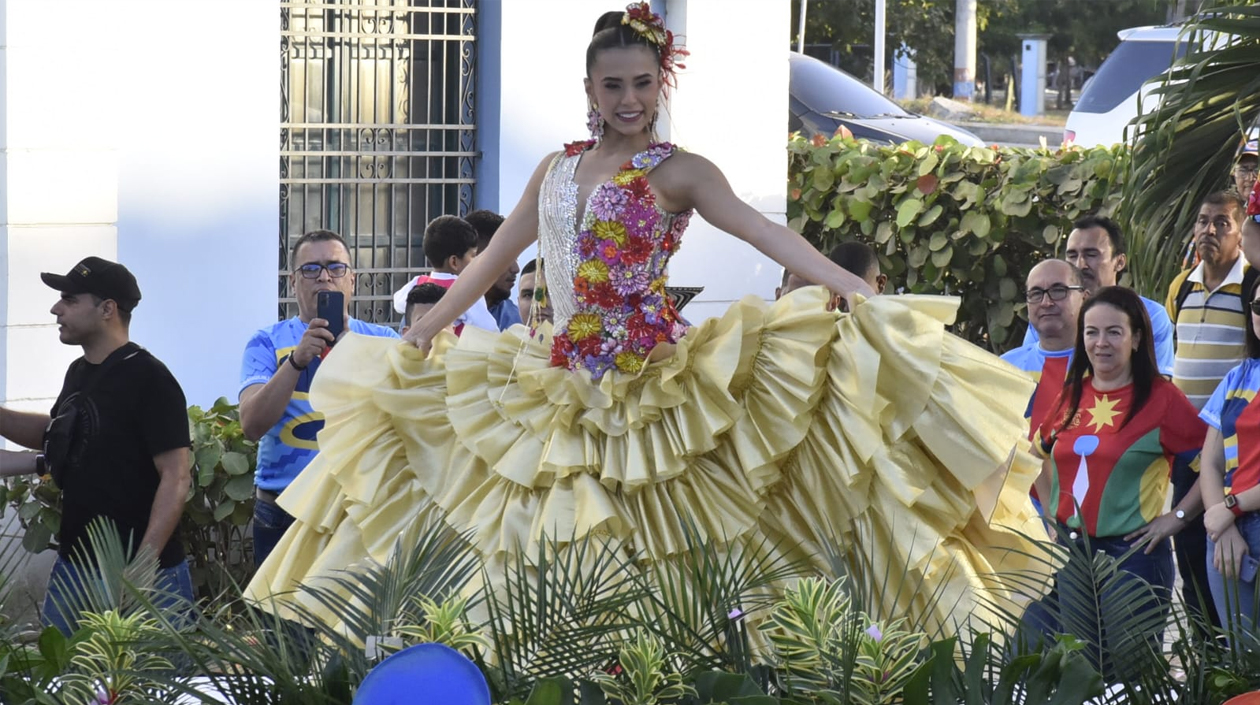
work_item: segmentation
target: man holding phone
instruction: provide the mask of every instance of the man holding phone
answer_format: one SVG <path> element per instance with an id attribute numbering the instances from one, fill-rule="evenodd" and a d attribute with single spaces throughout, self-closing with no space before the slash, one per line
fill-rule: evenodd
<path id="1" fill-rule="evenodd" d="M 348 246 L 340 234 L 327 230 L 314 230 L 303 235 L 292 248 L 290 284 L 298 303 L 299 315 L 258 331 L 245 346 L 240 393 L 240 419 L 245 436 L 259 442 L 255 482 L 257 495 L 253 523 L 254 557 L 256 565 L 262 564 L 294 519 L 275 503 L 278 497 L 318 453 L 317 432 L 324 426 L 323 416 L 310 407 L 309 391 L 321 359 L 327 354 L 343 331 L 376 336 L 399 337 L 393 329 L 353 319 L 347 313 L 355 282 Z"/>

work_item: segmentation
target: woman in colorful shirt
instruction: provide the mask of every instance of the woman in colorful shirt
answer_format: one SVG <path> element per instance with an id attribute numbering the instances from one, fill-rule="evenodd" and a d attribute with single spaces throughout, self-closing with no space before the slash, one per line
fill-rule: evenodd
<path id="1" fill-rule="evenodd" d="M 1208 581 L 1222 624 L 1254 630 L 1256 626 L 1256 560 L 1260 555 L 1260 404 L 1255 401 L 1260 386 L 1260 283 L 1257 278 L 1244 293 L 1250 307 L 1250 325 L 1246 337 L 1247 359 L 1228 373 L 1204 407 L 1201 417 L 1209 426 L 1200 465 L 1203 499 L 1206 510 L 1204 521 L 1207 532 Z"/>
<path id="2" fill-rule="evenodd" d="M 1062 394 L 1038 432 L 1038 441 L 1046 459 L 1037 486 L 1048 516 L 1058 522 L 1061 538 L 1087 546 L 1086 556 L 1100 550 L 1115 558 L 1123 558 L 1120 568 L 1150 584 L 1159 603 L 1170 606 L 1174 575 L 1170 537 L 1184 527 L 1198 497 L 1189 497 L 1166 514 L 1163 510 L 1170 486 L 1169 478 L 1174 464 L 1191 462 L 1201 450 L 1206 428 L 1184 394 L 1159 374 L 1148 315 L 1139 296 L 1125 287 L 1104 287 L 1083 304 L 1075 349 Z M 1055 633 L 1062 631 L 1044 604 L 1032 612 L 1044 632 Z M 1071 599 L 1068 594 L 1058 593 L 1048 601 Z"/>
<path id="3" fill-rule="evenodd" d="M 794 232 L 767 219 L 736 197 L 721 172 L 709 161 L 653 139 L 659 102 L 680 51 L 645 2 L 601 18 L 586 54 L 593 137 L 543 159 L 514 212 L 437 306 L 407 332 L 415 347 L 346 340 L 328 360 L 314 397 L 327 418 L 317 468 L 280 500 L 300 520 L 250 586 L 259 599 L 366 559 L 384 561 L 399 538 L 421 522 L 441 521 L 467 537 L 484 561 L 491 581 L 520 555 L 530 560 L 552 541 L 612 538 L 646 570 L 700 540 L 714 547 L 769 537 L 774 553 L 811 561 L 825 571 L 823 546 L 851 545 L 863 552 L 887 611 L 948 629 L 973 613 L 982 620 L 1016 588 L 994 574 L 1037 567 L 1027 535 L 1041 526 L 1027 498 L 1037 464 L 1007 460 L 1026 433 L 1021 417 L 1032 383 L 997 358 L 944 332 L 958 301 L 939 297 L 852 297 L 870 291 L 862 280 L 832 263 Z M 827 288 L 807 287 L 771 305 L 753 297 L 736 303 L 724 315 L 687 328 L 665 295 L 666 269 L 694 209 L 710 223 L 749 242 L 790 270 Z M 536 238 L 555 324 L 488 335 L 468 328 L 460 339 L 441 333 Z M 883 590 L 883 575 L 895 571 L 906 583 Z M 840 296 L 850 299 L 852 314 L 833 310 Z"/>

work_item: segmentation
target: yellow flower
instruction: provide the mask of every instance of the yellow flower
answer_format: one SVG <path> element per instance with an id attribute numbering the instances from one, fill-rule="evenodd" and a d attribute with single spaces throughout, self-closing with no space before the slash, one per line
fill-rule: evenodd
<path id="1" fill-rule="evenodd" d="M 592 259 L 581 263 L 578 268 L 577 276 L 586 279 L 589 283 L 594 284 L 603 283 L 609 281 L 609 273 L 607 265 L 603 261 L 596 259 Z"/>
<path id="2" fill-rule="evenodd" d="M 652 281 L 649 285 L 649 290 L 658 293 L 664 293 L 666 286 L 666 277 L 662 276 Z"/>
<path id="3" fill-rule="evenodd" d="M 613 179 L 614 184 L 621 186 L 627 186 L 635 179 L 646 174 L 643 169 L 630 169 L 619 172 Z"/>
<path id="4" fill-rule="evenodd" d="M 642 370 L 644 366 L 644 358 L 633 352 L 628 351 L 617 354 L 614 361 L 617 368 L 621 371 L 626 373 L 635 374 Z"/>
<path id="5" fill-rule="evenodd" d="M 620 247 L 626 245 L 627 232 L 623 223 L 613 221 L 596 221 L 594 228 L 594 233 L 596 237 L 602 240 L 612 240 Z"/>
<path id="6" fill-rule="evenodd" d="M 568 328 L 569 339 L 576 342 L 591 336 L 599 335 L 602 331 L 602 322 L 598 315 L 591 313 L 580 313 L 573 316 L 570 320 Z"/>

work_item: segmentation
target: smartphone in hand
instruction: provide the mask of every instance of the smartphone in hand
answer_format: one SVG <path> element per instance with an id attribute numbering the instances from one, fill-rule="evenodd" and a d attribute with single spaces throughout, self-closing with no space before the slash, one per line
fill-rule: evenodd
<path id="1" fill-rule="evenodd" d="M 327 328 L 333 335 L 336 340 L 344 330 L 346 314 L 345 309 L 345 300 L 343 291 L 333 291 L 321 291 L 317 293 L 317 317 L 325 320 L 329 323 Z"/>

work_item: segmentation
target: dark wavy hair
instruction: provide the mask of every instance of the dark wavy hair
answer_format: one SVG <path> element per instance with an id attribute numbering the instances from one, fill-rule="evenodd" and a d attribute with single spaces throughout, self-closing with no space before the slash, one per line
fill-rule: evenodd
<path id="1" fill-rule="evenodd" d="M 1078 328 L 1072 361 L 1067 373 L 1064 385 L 1064 392 L 1055 414 L 1067 404 L 1070 408 L 1066 416 L 1061 416 L 1056 432 L 1064 430 L 1078 411 L 1083 393 L 1084 378 L 1093 375 L 1093 368 L 1086 352 L 1084 339 L 1085 329 L 1084 319 L 1087 312 L 1099 305 L 1110 305 L 1126 314 L 1132 333 L 1140 338 L 1138 349 L 1132 353 L 1131 363 L 1134 391 L 1133 402 L 1122 423 L 1121 428 L 1141 410 L 1149 399 L 1156 381 L 1160 376 L 1157 365 L 1150 319 L 1145 306 L 1139 295 L 1127 287 L 1113 286 L 1102 288 L 1088 298 L 1081 309 L 1078 320 Z"/>
<path id="2" fill-rule="evenodd" d="M 640 46 L 650 50 L 659 65 L 660 62 L 660 48 L 630 26 L 622 23 L 626 11 L 611 11 L 603 14 L 596 22 L 592 38 L 586 53 L 586 64 L 588 77 L 599 53 L 608 49 Z"/>

